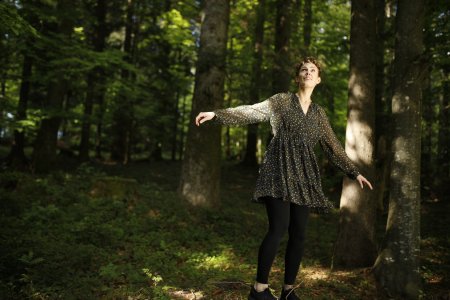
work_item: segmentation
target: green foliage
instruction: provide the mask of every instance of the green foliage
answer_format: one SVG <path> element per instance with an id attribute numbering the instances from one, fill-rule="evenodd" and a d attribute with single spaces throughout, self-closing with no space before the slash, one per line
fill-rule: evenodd
<path id="1" fill-rule="evenodd" d="M 2 1 L 0 4 L 0 35 L 2 39 L 7 35 L 13 34 L 17 36 L 22 34 L 29 35 L 37 35 L 37 31 L 25 20 L 18 14 L 16 4 L 12 3 L 6 3 Z"/>

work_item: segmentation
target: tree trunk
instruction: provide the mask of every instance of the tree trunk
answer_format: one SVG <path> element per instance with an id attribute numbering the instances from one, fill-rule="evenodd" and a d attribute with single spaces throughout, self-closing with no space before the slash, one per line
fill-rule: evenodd
<path id="1" fill-rule="evenodd" d="M 97 103 L 99 108 L 98 110 L 96 127 L 95 142 L 95 158 L 100 160 L 101 158 L 102 160 L 102 151 L 103 145 L 102 141 L 103 129 L 103 119 L 105 110 L 104 97 L 101 97 Z"/>
<path id="2" fill-rule="evenodd" d="M 224 144 L 225 148 L 225 159 L 228 160 L 232 160 L 231 139 L 231 135 L 230 126 L 225 127 L 225 140 Z M 233 92 L 232 93 L 233 79 L 233 75 L 231 71 L 226 77 L 228 80 L 226 87 L 228 88 L 227 93 L 226 92 L 227 97 L 225 105 L 226 107 L 230 107 L 232 102 Z M 229 48 L 227 50 L 228 56 L 228 60 L 231 61 L 233 60 L 233 46 L 234 46 L 233 42 L 233 38 L 231 38 L 228 43 L 229 44 Z M 232 0 L 231 4 L 230 13 L 234 7 L 234 1 Z"/>
<path id="3" fill-rule="evenodd" d="M 438 166 L 437 172 L 438 184 L 438 189 L 440 197 L 444 198 L 448 195 L 450 180 L 450 157 L 449 153 L 450 145 L 450 118 L 449 114 L 450 108 L 449 99 L 450 95 L 449 84 L 449 67 L 443 70 L 442 94 L 440 101 L 438 142 L 438 154 L 437 158 Z"/>
<path id="4" fill-rule="evenodd" d="M 126 164 L 129 162 L 131 154 L 130 149 L 131 133 L 133 114 L 133 106 L 130 99 L 125 90 L 120 90 L 116 100 L 116 107 L 113 116 L 113 128 L 112 126 L 113 133 L 111 155 L 111 160 Z M 127 12 L 125 28 L 125 36 L 123 50 L 125 54 L 125 59 L 128 63 L 132 61 L 132 43 L 134 27 L 134 0 L 127 0 Z M 125 82 L 129 79 L 130 75 L 128 69 L 122 69 L 121 74 L 121 79 Z"/>
<path id="5" fill-rule="evenodd" d="M 375 192 L 378 198 L 376 201 L 381 210 L 384 210 L 387 205 L 389 194 L 390 176 L 392 160 L 392 130 L 392 111 L 393 83 L 395 76 L 392 63 L 385 66 L 381 66 L 387 48 L 389 53 L 394 53 L 394 44 L 393 40 L 394 32 L 394 25 L 389 19 L 394 18 L 394 14 L 396 2 L 395 0 L 381 0 L 377 2 L 377 49 L 376 57 L 377 73 L 376 78 L 377 82 L 376 99 L 376 120 L 377 148 L 376 152 L 377 166 L 377 175 L 375 183 L 377 187 Z M 385 82 L 389 82 L 389 84 L 384 85 Z"/>
<path id="6" fill-rule="evenodd" d="M 0 77 L 1 77 L 0 82 L 0 99 L 5 99 L 6 97 L 6 74 L 1 74 Z M 1 126 L 1 124 L 4 124 L 5 113 L 1 108 L 0 111 L 0 142 L 1 140 L 1 133 L 2 133 L 4 129 Z M 1 73 L 5 73 L 7 72 L 3 72 Z"/>
<path id="7" fill-rule="evenodd" d="M 299 55 L 303 55 L 302 49 L 303 49 L 302 41 L 302 37 L 303 31 L 301 30 L 300 29 L 303 22 L 302 5 L 302 0 L 293 0 L 292 8 L 291 27 L 291 45 L 292 51 L 296 56 L 297 57 Z"/>
<path id="8" fill-rule="evenodd" d="M 303 43 L 304 51 L 303 55 L 307 56 L 310 52 L 309 48 L 311 43 L 312 23 L 312 0 L 305 0 L 303 10 L 304 19 L 303 24 L 303 37 L 304 45 Z"/>
<path id="9" fill-rule="evenodd" d="M 33 60 L 31 56 L 25 54 L 22 69 L 22 77 L 20 89 L 19 100 L 16 117 L 17 121 L 25 120 L 27 116 L 27 110 L 30 91 L 30 76 L 31 78 Z M 25 142 L 25 134 L 23 130 L 19 130 L 15 129 L 14 132 L 14 140 L 8 159 L 10 166 L 15 169 L 22 170 L 26 168 L 28 161 L 26 157 L 24 152 Z"/>
<path id="10" fill-rule="evenodd" d="M 59 128 L 62 120 L 60 116 L 53 116 L 53 117 L 42 119 L 37 135 L 34 146 L 33 159 L 33 167 L 36 172 L 48 172 L 56 166 L 57 134 Z M 60 79 L 58 82 L 49 87 L 47 95 L 47 108 L 56 110 L 61 112 L 64 95 L 66 91 L 65 89 L 65 85 Z"/>
<path id="11" fill-rule="evenodd" d="M 95 75 L 95 71 L 91 71 L 88 75 L 87 80 L 87 88 L 86 97 L 84 105 L 83 120 L 81 131 L 81 139 L 79 149 L 79 157 L 81 161 L 89 161 L 90 138 L 91 118 L 93 109 L 94 99 L 95 80 L 96 76 Z"/>
<path id="12" fill-rule="evenodd" d="M 183 95 L 183 96 L 181 112 L 181 116 L 180 125 L 181 123 L 180 130 L 180 136 L 178 148 L 178 156 L 180 160 L 183 160 L 184 147 L 185 133 L 185 129 L 184 131 L 185 125 L 184 127 L 185 122 L 186 108 L 186 94 Z"/>
<path id="13" fill-rule="evenodd" d="M 399 0 L 397 8 L 396 25 L 396 35 L 394 70 L 394 92 L 392 101 L 393 125 L 392 130 L 393 136 L 392 145 L 393 157 L 391 175 L 389 209 L 385 239 L 380 253 L 374 266 L 375 277 L 391 296 L 398 298 L 418 299 L 420 294 L 421 282 L 419 271 L 420 231 L 420 180 L 421 118 L 420 106 L 421 98 L 421 83 L 420 73 L 424 67 L 421 62 L 423 50 L 423 40 L 422 36 L 424 4 L 422 0 L 407 1 Z"/>
<path id="14" fill-rule="evenodd" d="M 374 0 L 355 1 L 352 5 L 350 52 L 350 71 L 349 88 L 348 119 L 346 135 L 346 151 L 351 159 L 355 162 L 361 172 L 369 181 L 373 181 L 375 170 L 374 162 L 375 106 L 375 63 L 374 56 L 368 55 L 375 46 L 375 23 Z M 361 189 L 357 181 L 345 177 L 340 202 L 340 214 L 339 235 L 335 246 L 333 260 L 333 268 L 363 267 L 372 266 L 376 256 L 375 234 L 376 206 L 374 194 L 369 188 Z"/>
<path id="15" fill-rule="evenodd" d="M 173 114 L 174 122 L 173 121 L 172 139 L 172 143 L 171 160 L 174 161 L 176 160 L 177 144 L 178 125 L 179 121 L 179 107 L 180 93 L 179 89 L 177 89 L 175 98 L 175 102 Z"/>
<path id="16" fill-rule="evenodd" d="M 433 124 L 436 118 L 434 112 L 434 108 L 431 81 L 431 67 L 429 64 L 425 71 L 423 85 L 422 87 L 423 93 L 421 106 L 423 127 L 421 148 L 421 179 L 422 191 L 431 192 L 433 189 L 433 179 L 436 178 L 436 174 L 433 169 L 432 150 Z M 431 195 L 421 195 L 424 197 L 428 197 Z"/>
<path id="17" fill-rule="evenodd" d="M 231 142 L 231 135 L 230 128 L 228 125 L 225 129 L 225 139 L 224 143 L 225 151 L 225 158 L 226 160 L 230 160 L 232 159 Z M 226 102 L 226 107 L 230 107 L 231 105 L 231 99 L 229 96 Z"/>
<path id="18" fill-rule="evenodd" d="M 196 127 L 193 121 L 196 115 L 201 111 L 209 111 L 220 107 L 223 102 L 224 92 L 225 68 L 228 24 L 229 20 L 229 0 L 211 0 L 204 2 L 204 17 L 201 28 L 200 43 L 195 82 L 193 103 L 186 146 L 185 157 L 183 163 L 179 189 L 180 196 L 193 205 L 206 206 L 216 206 L 219 202 L 220 168 L 220 126 L 213 126 L 206 124 L 200 127 Z"/>
<path id="19" fill-rule="evenodd" d="M 277 12 L 276 11 L 275 45 L 275 53 L 273 69 L 273 82 L 272 89 L 273 93 L 285 92 L 289 89 L 292 76 L 290 69 L 291 69 L 290 62 L 290 42 L 291 26 L 290 22 L 291 4 L 292 0 L 276 0 Z"/>
<path id="20" fill-rule="evenodd" d="M 34 170 L 37 172 L 47 172 L 56 166 L 57 134 L 62 118 L 57 114 L 47 118 L 43 118 L 40 125 L 34 145 L 33 157 L 32 161 Z M 67 84 L 64 78 L 54 78 L 47 88 L 47 99 L 44 105 L 47 110 L 59 112 L 61 111 Z M 70 16 L 61 12 L 60 14 L 62 17 L 59 24 L 48 24 L 49 30 L 51 32 L 58 32 L 68 39 L 73 31 L 73 21 Z M 57 6 L 57 11 L 70 10 L 71 6 L 73 8 L 72 2 L 67 0 L 59 0 Z"/>
<path id="21" fill-rule="evenodd" d="M 89 160 L 90 141 L 91 133 L 91 121 L 93 108 L 95 101 L 103 101 L 103 93 L 104 95 L 103 79 L 104 73 L 101 67 L 95 67 L 88 75 L 88 82 L 87 93 L 84 106 L 84 115 L 81 134 L 80 149 L 79 157 L 83 161 Z M 94 31 L 92 35 L 92 43 L 96 52 L 103 52 L 105 48 L 105 40 L 107 35 L 106 22 L 105 23 L 106 15 L 106 0 L 98 0 L 96 4 L 95 11 L 96 21 L 94 27 Z"/>
<path id="22" fill-rule="evenodd" d="M 260 101 L 260 94 L 259 94 L 261 82 L 261 69 L 263 54 L 264 23 L 265 21 L 265 0 L 259 0 L 258 4 L 255 28 L 254 43 L 253 60 L 250 89 L 249 93 L 250 105 Z M 257 160 L 256 154 L 257 150 L 257 140 L 258 124 L 252 124 L 247 126 L 247 131 L 246 152 L 244 157 L 243 164 L 249 166 L 257 166 Z"/>
<path id="23" fill-rule="evenodd" d="M 375 66 L 376 70 L 375 81 L 375 114 L 376 166 L 376 174 L 374 179 L 374 183 L 377 187 L 373 192 L 376 196 L 376 202 L 381 211 L 383 208 L 383 201 L 386 188 L 386 182 L 388 179 L 388 164 L 389 160 L 387 155 L 388 151 L 388 133 L 389 129 L 388 122 L 387 101 L 384 93 L 385 87 L 384 82 L 385 78 L 384 73 L 384 57 L 385 45 L 384 41 L 386 37 L 385 26 L 386 19 L 385 12 L 386 0 L 375 0 L 376 20 L 376 38 L 377 42 L 375 46 Z"/>

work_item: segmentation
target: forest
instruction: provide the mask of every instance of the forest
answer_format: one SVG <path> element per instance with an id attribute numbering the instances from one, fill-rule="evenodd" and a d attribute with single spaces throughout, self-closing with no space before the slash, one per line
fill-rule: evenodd
<path id="1" fill-rule="evenodd" d="M 311 99 L 325 109 L 330 124 L 350 159 L 375 187 L 361 189 L 335 166 L 320 147 L 316 149 L 324 192 L 335 208 L 328 214 L 311 214 L 306 235 L 306 247 L 295 289 L 302 299 L 449 299 L 450 273 L 449 204 L 450 182 L 450 82 L 449 2 L 442 0 L 91 0 L 1 0 L 0 11 L 0 299 L 246 299 L 255 278 L 258 249 L 268 224 L 264 206 L 250 202 L 263 158 L 272 137 L 270 123 L 226 127 L 213 122 L 197 127 L 194 122 L 197 113 L 258 103 L 280 92 L 297 92 L 294 67 L 303 57 L 314 57 L 321 63 L 321 80 Z M 270 288 L 278 294 L 283 280 L 284 260 L 280 249 L 272 267 Z M 288 239 L 283 239 L 279 248 L 284 249 Z"/>

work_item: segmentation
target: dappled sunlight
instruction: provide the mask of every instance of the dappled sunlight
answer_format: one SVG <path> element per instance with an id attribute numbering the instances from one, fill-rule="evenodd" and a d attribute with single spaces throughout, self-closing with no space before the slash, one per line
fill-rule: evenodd
<path id="1" fill-rule="evenodd" d="M 374 280 L 368 269 L 357 269 L 346 271 L 335 271 L 331 272 L 329 268 L 315 267 L 305 267 L 300 274 L 300 284 L 299 291 L 308 299 L 379 299 Z"/>
<path id="2" fill-rule="evenodd" d="M 190 300 L 199 299 L 204 299 L 204 296 L 202 292 L 200 291 L 196 291 L 188 290 L 190 291 L 184 290 L 175 290 L 173 291 L 168 291 L 169 295 L 175 299 L 186 299 Z"/>
<path id="3" fill-rule="evenodd" d="M 324 280 L 329 278 L 330 271 L 329 269 L 314 267 L 308 267 L 304 269 L 303 269 L 301 273 L 301 276 L 305 278 L 305 280 Z"/>
<path id="4" fill-rule="evenodd" d="M 345 150 L 349 158 L 353 161 L 361 163 L 367 166 L 371 165 L 373 160 L 372 154 L 374 150 L 373 143 L 369 140 L 373 137 L 374 133 L 373 127 L 365 121 L 360 117 L 361 113 L 356 111 L 352 111 L 350 117 L 348 118 L 348 122 L 346 130 Z"/>
<path id="5" fill-rule="evenodd" d="M 359 185 L 354 182 L 352 183 L 354 184 L 349 184 L 345 186 L 346 187 L 342 189 L 341 202 L 343 204 L 349 204 L 347 203 L 354 199 L 358 199 L 358 198 L 360 194 L 360 189 Z M 358 214 L 359 212 L 360 207 L 355 205 L 346 205 L 345 208 L 349 213 Z M 350 221 L 351 214 L 346 214 L 347 221 Z"/>
<path id="6" fill-rule="evenodd" d="M 214 269 L 221 270 L 227 270 L 231 268 L 235 268 L 238 266 L 236 265 L 239 261 L 240 267 L 249 267 L 245 264 L 241 264 L 240 260 L 235 254 L 232 248 L 225 248 L 217 254 L 199 253 L 194 253 L 187 262 L 191 264 L 198 269 L 210 270 Z"/>

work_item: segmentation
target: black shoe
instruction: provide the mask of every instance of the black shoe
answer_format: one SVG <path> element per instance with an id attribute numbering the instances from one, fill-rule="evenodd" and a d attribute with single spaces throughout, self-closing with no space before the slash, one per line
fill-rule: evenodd
<path id="1" fill-rule="evenodd" d="M 261 292 L 257 292 L 253 286 L 252 287 L 250 293 L 248 297 L 248 300 L 277 300 L 277 298 L 270 292 L 269 288 L 267 288 L 263 291 Z"/>
<path id="2" fill-rule="evenodd" d="M 300 299 L 295 293 L 294 289 L 290 289 L 286 290 L 282 289 L 281 295 L 279 299 L 282 300 L 300 300 Z"/>

